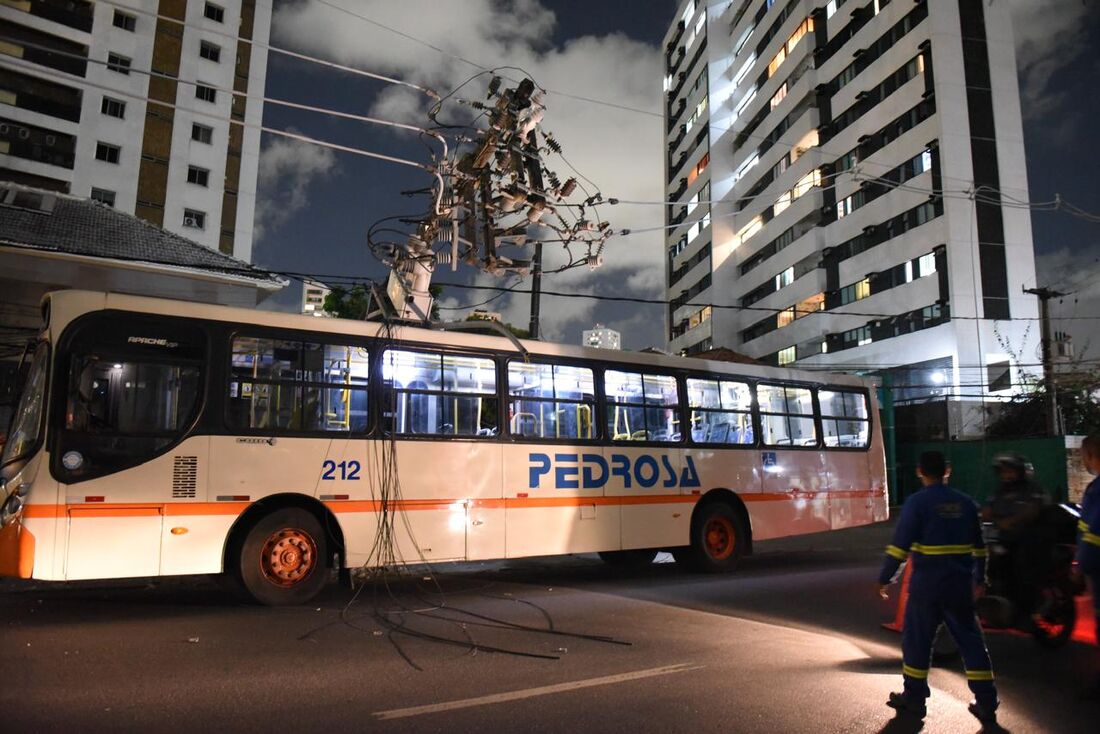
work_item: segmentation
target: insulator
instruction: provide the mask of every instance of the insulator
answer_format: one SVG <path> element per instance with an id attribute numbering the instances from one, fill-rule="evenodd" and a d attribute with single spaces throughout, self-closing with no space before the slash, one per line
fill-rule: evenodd
<path id="1" fill-rule="evenodd" d="M 451 252 L 447 251 L 448 252 L 436 252 L 434 255 L 434 259 L 436 264 L 444 265 L 452 263 L 452 256 Z"/>
<path id="2" fill-rule="evenodd" d="M 602 256 L 598 255 L 589 255 L 586 259 L 586 263 L 591 269 L 595 269 L 601 267 L 603 263 Z"/>
<path id="3" fill-rule="evenodd" d="M 546 145 L 552 152 L 560 154 L 562 152 L 562 148 L 560 144 L 553 138 L 546 134 L 544 137 Z"/>
<path id="4" fill-rule="evenodd" d="M 565 182 L 564 186 L 562 186 L 560 194 L 563 198 L 571 196 L 577 187 L 577 180 L 574 178 L 570 178 Z"/>

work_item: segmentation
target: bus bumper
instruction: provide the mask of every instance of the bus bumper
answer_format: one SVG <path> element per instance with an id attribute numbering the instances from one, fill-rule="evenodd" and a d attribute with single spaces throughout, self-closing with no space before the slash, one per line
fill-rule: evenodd
<path id="1" fill-rule="evenodd" d="M 33 567 L 35 540 L 33 535 L 23 526 L 21 521 L 17 520 L 0 529 L 0 577 L 12 577 L 26 579 L 31 578 Z"/>

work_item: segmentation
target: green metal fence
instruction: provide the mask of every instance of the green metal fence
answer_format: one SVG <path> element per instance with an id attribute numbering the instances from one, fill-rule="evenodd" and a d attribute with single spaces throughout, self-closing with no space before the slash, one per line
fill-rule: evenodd
<path id="1" fill-rule="evenodd" d="M 944 452 L 952 468 L 949 484 L 973 497 L 978 502 L 984 501 L 993 491 L 998 481 L 992 466 L 993 458 L 1001 453 L 1020 453 L 1033 464 L 1035 470 L 1034 479 L 1055 501 L 1066 501 L 1068 484 L 1065 443 L 1062 437 L 1037 438 L 994 440 L 899 442 L 896 446 L 896 485 L 891 492 L 892 503 L 899 503 L 919 489 L 920 483 L 915 474 L 920 454 L 925 451 L 936 450 Z"/>

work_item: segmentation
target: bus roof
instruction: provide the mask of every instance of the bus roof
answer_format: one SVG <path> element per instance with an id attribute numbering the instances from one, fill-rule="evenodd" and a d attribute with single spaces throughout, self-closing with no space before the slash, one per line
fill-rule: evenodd
<path id="1" fill-rule="evenodd" d="M 300 314 L 208 304 L 97 291 L 64 290 L 47 293 L 42 304 L 49 302 L 50 326 L 56 334 L 74 319 L 86 313 L 99 310 L 114 310 L 170 316 L 182 316 L 213 321 L 371 338 L 381 336 L 386 325 L 380 322 L 318 317 Z M 552 356 L 670 369 L 719 373 L 766 379 L 770 378 L 867 387 L 869 381 L 851 375 L 666 355 L 643 352 L 599 349 L 525 339 L 519 341 L 531 355 Z M 389 334 L 390 338 L 407 342 L 516 353 L 517 349 L 508 338 L 400 325 Z"/>

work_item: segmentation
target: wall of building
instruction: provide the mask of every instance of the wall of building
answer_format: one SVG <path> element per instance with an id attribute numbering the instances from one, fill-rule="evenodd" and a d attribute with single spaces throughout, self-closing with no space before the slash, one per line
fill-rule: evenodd
<path id="1" fill-rule="evenodd" d="M 156 18 L 147 1 L 118 0 L 114 3 L 74 3 L 78 11 L 90 13 L 91 25 L 84 31 L 63 18 L 46 18 L 12 5 L 0 4 L 0 21 L 45 35 L 34 42 L 76 44 L 88 60 L 82 69 L 61 70 L 26 52 L 22 61 L 0 54 L 0 69 L 31 76 L 80 93 L 79 121 L 27 109 L 27 95 L 0 95 L 0 117 L 77 138 L 70 166 L 31 160 L 0 149 L 0 177 L 87 196 L 114 196 L 114 206 L 209 247 L 247 261 L 251 259 L 260 141 L 260 131 L 231 125 L 230 119 L 257 125 L 262 121 L 267 51 L 250 44 L 251 39 L 266 43 L 270 35 L 271 5 L 250 0 L 166 0 L 155 6 L 161 15 L 179 20 L 182 24 Z M 133 30 L 115 26 L 116 5 L 132 8 Z M 129 59 L 132 70 L 126 75 L 103 64 L 113 53 Z M 118 147 L 118 162 L 97 161 L 96 150 L 101 143 Z M 103 113 L 104 97 L 124 103 L 123 118 Z M 195 81 L 216 87 L 214 102 L 197 98 Z M 193 138 L 193 125 L 211 128 L 209 143 Z M 207 4 L 223 10 L 220 20 L 206 17 Z M 216 62 L 200 51 L 204 43 L 218 54 Z M 147 97 L 176 107 L 146 103 Z M 153 70 L 154 76 L 138 72 Z"/>
<path id="2" fill-rule="evenodd" d="M 1008 396 L 1027 373 L 1037 373 L 1037 303 L 1021 291 L 1035 282 L 1029 210 L 997 204 L 997 196 L 1027 201 L 1028 193 L 1011 18 L 1007 4 L 965 0 L 736 0 L 727 4 L 683 3 L 666 37 L 667 196 L 678 203 L 668 208 L 669 350 L 693 352 L 710 345 L 725 346 L 772 363 L 872 372 L 917 362 L 949 359 L 949 391 L 954 397 Z M 1010 389 L 989 391 L 989 363 L 1011 362 Z M 707 69 L 706 110 L 695 107 L 703 92 L 691 88 L 699 68 Z M 710 125 L 704 141 L 686 127 L 693 114 Z M 691 206 L 691 196 L 708 186 L 712 207 Z M 715 309 L 702 319 L 701 303 L 735 307 Z M 708 161 L 701 176 L 690 176 L 698 160 Z M 709 222 L 685 241 L 692 225 Z M 982 185 L 980 200 L 966 194 Z"/>

